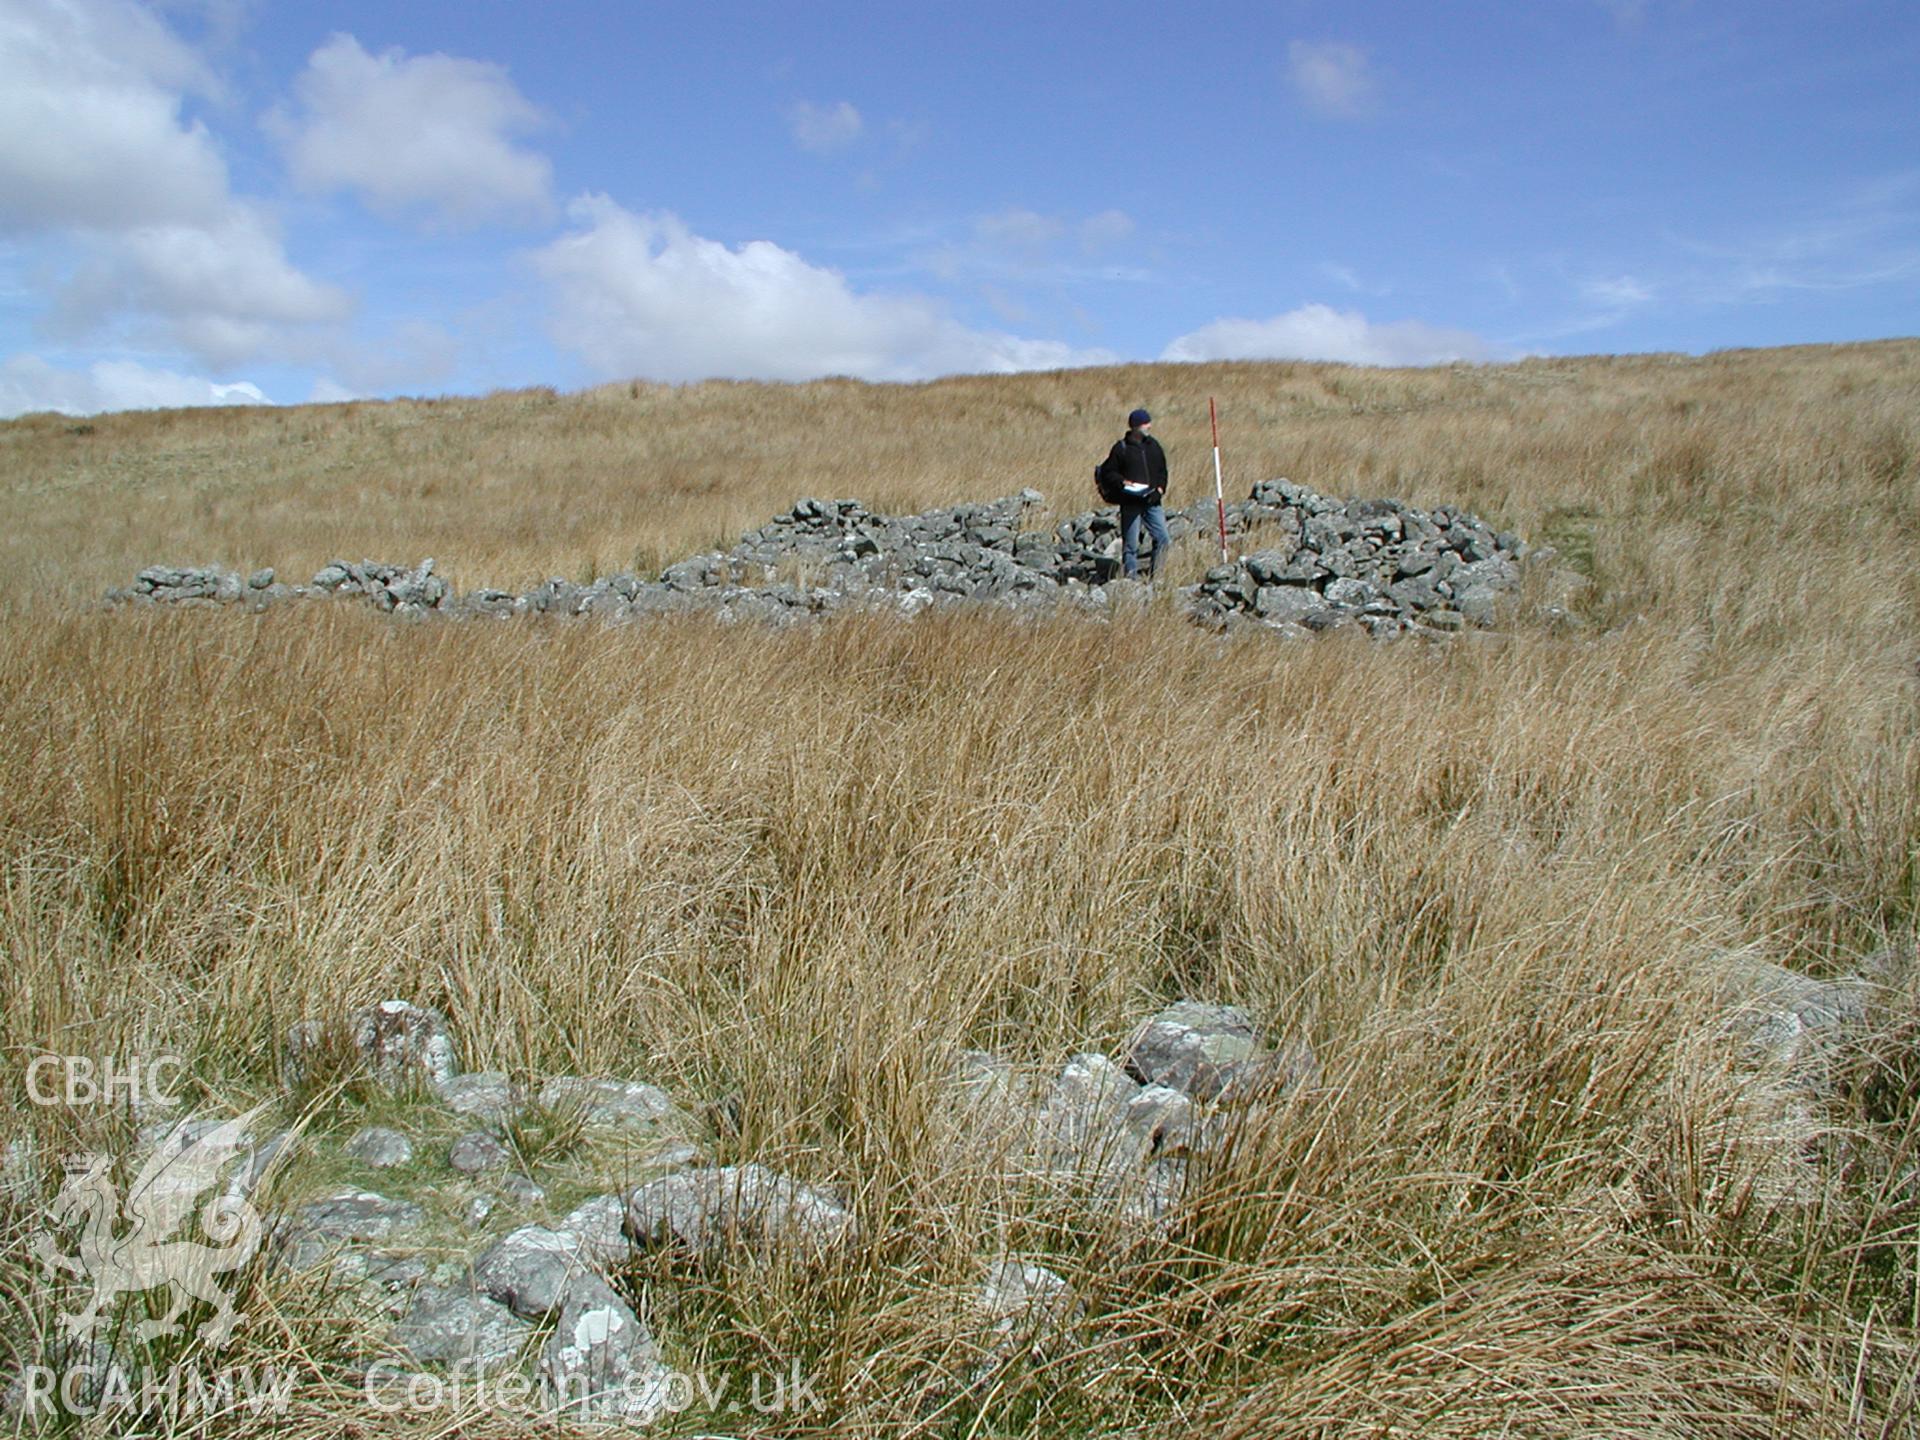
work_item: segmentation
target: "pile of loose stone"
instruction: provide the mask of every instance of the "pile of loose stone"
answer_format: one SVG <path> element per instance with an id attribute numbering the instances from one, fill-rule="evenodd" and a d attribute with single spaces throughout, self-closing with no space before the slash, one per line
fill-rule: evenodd
<path id="1" fill-rule="evenodd" d="M 1207 573 L 1194 602 L 1196 614 L 1214 619 L 1250 614 L 1267 622 L 1322 630 L 1357 621 L 1375 635 L 1398 634 L 1415 623 L 1442 630 L 1492 624 L 1501 598 L 1517 586 L 1530 548 L 1512 533 L 1493 533 L 1482 520 L 1444 505 L 1426 513 L 1389 500 L 1335 502 L 1281 480 L 1256 486 L 1247 511 L 1279 530 L 1279 540 Z"/>
<path id="2" fill-rule="evenodd" d="M 677 1373 L 633 1297 L 629 1271 L 650 1252 L 702 1267 L 771 1260 L 814 1266 L 872 1239 L 849 1192 L 756 1163 L 714 1164 L 702 1146 L 704 1127 L 662 1090 L 632 1077 L 558 1075 L 522 1085 L 500 1072 L 463 1073 L 445 1016 L 433 1008 L 395 999 L 292 1026 L 285 1039 L 283 1080 L 294 1094 L 324 1095 L 345 1076 L 423 1103 L 391 1124 L 327 1131 L 324 1099 L 297 1123 L 251 1135 L 224 1193 L 258 1207 L 267 1263 L 347 1305 L 369 1337 L 351 1364 L 370 1397 L 396 1400 L 445 1375 L 516 1378 L 548 1411 L 642 1425 L 675 1408 Z M 983 1051 L 958 1052 L 934 1137 L 960 1166 L 1074 1205 L 1082 1229 L 1124 1246 L 1161 1241 L 1193 1196 L 1189 1176 L 1226 1145 L 1231 1130 L 1281 1102 L 1309 1102 L 1321 1078 L 1314 1052 L 1298 1037 L 1271 1044 L 1242 1008 L 1182 1000 L 1135 1029 L 1121 1056 L 1076 1054 L 1055 1073 L 1023 1068 Z M 1849 976 L 1827 982 L 1750 959 L 1724 965 L 1721 1007 L 1763 1092 L 1788 1107 L 1809 1107 L 1831 1083 L 1846 1040 L 1865 1025 L 1875 996 L 1901 994 L 1912 950 L 1879 952 Z M 1072 1283 L 1036 1256 L 983 1255 L 960 1322 L 966 1365 L 949 1383 L 980 1387 L 1019 1355 L 1060 1342 L 1084 1312 Z M 517 1123 L 565 1113 L 586 1132 L 618 1137 L 625 1186 L 597 1188 L 561 1214 L 515 1148 Z M 236 1129 L 228 1116 L 156 1119 L 142 1132 L 148 1155 L 188 1159 L 201 1141 Z M 35 1167 L 15 1142 L 0 1180 L 17 1191 Z M 299 1186 L 303 1151 L 335 1180 Z M 1816 1131 L 1810 1122 L 1780 1131 L 1790 1152 Z M 21 1411 L 23 1390 L 16 1381 L 6 1405 Z M 93 1367 L 122 1363 L 110 1349 Z M 338 1185 L 343 1165 L 358 1183 Z"/>
<path id="3" fill-rule="evenodd" d="M 519 1375 L 550 1410 L 644 1425 L 668 1409 L 676 1377 L 620 1277 L 638 1256 L 661 1251 L 698 1264 L 725 1264 L 742 1257 L 820 1264 L 863 1238 L 850 1195 L 759 1164 L 713 1165 L 699 1141 L 703 1126 L 661 1090 L 635 1078 L 561 1075 L 524 1087 L 500 1072 L 462 1073 L 446 1018 L 434 1008 L 391 999 L 342 1015 L 299 1022 L 286 1035 L 282 1079 L 292 1094 L 322 1093 L 345 1076 L 416 1099 L 457 1122 L 367 1125 L 346 1134 L 314 1136 L 314 1119 L 249 1135 L 225 1192 L 262 1210 L 263 1251 L 274 1268 L 315 1279 L 385 1336 L 354 1363 L 370 1394 L 402 1396 L 422 1377 Z M 1269 1050 L 1244 1010 L 1183 1002 L 1141 1025 L 1120 1063 L 1102 1054 L 1075 1055 L 1052 1077 L 1025 1071 L 982 1051 L 960 1053 L 941 1118 L 945 1144 L 1016 1183 L 1054 1187 L 1135 1235 L 1163 1233 L 1185 1189 L 1188 1162 L 1216 1144 L 1234 1108 L 1268 1100 L 1316 1076 L 1312 1054 L 1301 1042 Z M 1032 1258 L 1005 1254 L 984 1259 L 964 1320 L 977 1362 L 954 1382 L 973 1385 L 1065 1323 L 1079 1306 L 1069 1282 Z M 514 1122 L 531 1114 L 572 1114 L 584 1129 L 621 1138 L 621 1170 L 649 1178 L 590 1196 L 560 1215 L 512 1148 Z M 167 1116 L 146 1126 L 148 1153 L 187 1161 L 198 1143 L 234 1126 L 229 1116 Z M 300 1152 L 359 1171 L 354 1184 L 298 1193 Z M 423 1203 L 457 1210 L 453 1244 Z"/>
<path id="4" fill-rule="evenodd" d="M 269 568 L 244 577 L 215 568 L 148 567 L 130 587 L 108 592 L 111 604 L 266 607 L 296 599 L 352 597 L 401 616 L 588 615 L 616 619 L 702 610 L 725 620 L 781 621 L 840 609 L 889 609 L 908 614 L 933 606 L 980 604 L 1037 612 L 1063 607 L 1103 614 L 1140 587 L 1118 578 L 1119 522 L 1112 508 L 1076 515 L 1047 530 L 1028 527 L 1044 499 L 1031 488 L 1009 497 L 900 517 L 873 512 L 856 500 L 804 499 L 727 550 L 697 555 L 670 565 L 656 579 L 625 573 L 581 583 L 557 577 L 521 594 L 490 587 L 455 593 L 427 559 L 415 567 L 335 560 L 304 585 L 283 585 Z M 1322 630 L 1355 624 L 1384 637 L 1418 626 L 1442 631 L 1492 623 L 1501 597 L 1518 586 L 1523 562 L 1552 556 L 1447 505 L 1427 513 L 1390 500 L 1336 501 L 1284 480 L 1269 480 L 1226 507 L 1227 536 L 1251 540 L 1256 549 L 1180 592 L 1189 615 L 1210 626 Z M 1205 499 L 1167 516 L 1170 539 L 1211 546 L 1218 532 L 1218 506 Z"/>

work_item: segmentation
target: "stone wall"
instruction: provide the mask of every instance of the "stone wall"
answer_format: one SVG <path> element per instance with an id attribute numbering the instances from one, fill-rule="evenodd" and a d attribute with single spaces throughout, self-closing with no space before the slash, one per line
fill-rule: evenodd
<path id="1" fill-rule="evenodd" d="M 357 599 L 401 616 L 590 615 L 614 620 L 701 610 L 725 620 L 781 621 L 846 608 L 884 608 L 910 614 L 931 606 L 986 604 L 1034 612 L 1063 607 L 1101 613 L 1138 586 L 1119 579 L 1119 513 L 1110 507 L 1063 519 L 1050 531 L 1033 527 L 1044 498 L 1030 489 L 1005 498 L 896 517 L 873 511 L 855 499 L 804 499 L 725 550 L 688 557 L 651 578 L 625 572 L 584 583 L 558 576 L 522 593 L 488 587 L 456 593 L 426 560 L 415 566 L 335 560 L 302 585 L 284 585 L 269 568 L 245 577 L 213 567 L 152 566 L 107 598 L 113 604 L 264 608 L 298 599 Z M 1502 597 L 1517 588 L 1523 564 L 1552 558 L 1448 505 L 1427 513 L 1392 500 L 1336 501 L 1284 480 L 1269 480 L 1225 508 L 1228 537 L 1250 551 L 1180 592 L 1181 604 L 1196 621 L 1218 628 L 1253 625 L 1295 631 L 1358 625 L 1377 636 L 1493 624 Z M 1205 499 L 1167 515 L 1171 541 L 1210 548 L 1216 543 L 1218 507 Z"/>

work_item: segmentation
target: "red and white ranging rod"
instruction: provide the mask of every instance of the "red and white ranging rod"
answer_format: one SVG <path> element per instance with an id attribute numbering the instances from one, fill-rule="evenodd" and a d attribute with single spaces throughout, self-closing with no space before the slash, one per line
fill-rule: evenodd
<path id="1" fill-rule="evenodd" d="M 1214 398 L 1209 396 L 1209 410 L 1213 444 L 1213 460 L 1216 482 L 1216 497 L 1218 513 L 1221 560 L 1223 564 L 1228 562 L 1229 557 L 1225 519 L 1224 499 L 1218 431 L 1217 414 Z"/>

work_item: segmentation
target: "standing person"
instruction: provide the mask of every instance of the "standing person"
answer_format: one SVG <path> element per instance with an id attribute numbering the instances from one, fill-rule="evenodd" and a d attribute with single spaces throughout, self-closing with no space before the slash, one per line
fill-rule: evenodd
<path id="1" fill-rule="evenodd" d="M 1119 507 L 1122 537 L 1122 570 L 1129 579 L 1137 575 L 1139 533 L 1143 523 L 1154 544 L 1147 575 L 1151 580 L 1161 567 L 1170 543 L 1162 503 L 1169 483 L 1166 454 L 1157 439 L 1151 435 L 1152 416 L 1145 408 L 1138 408 L 1129 413 L 1127 433 L 1113 445 L 1105 465 L 1117 482 L 1114 489 Z"/>

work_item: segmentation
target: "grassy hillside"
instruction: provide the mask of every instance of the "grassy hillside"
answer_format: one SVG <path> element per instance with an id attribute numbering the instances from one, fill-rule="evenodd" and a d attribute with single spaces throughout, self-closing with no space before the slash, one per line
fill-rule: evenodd
<path id="1" fill-rule="evenodd" d="M 1645 356 L 1399 371 L 1302 364 L 1162 365 L 887 386 L 828 380 L 802 385 L 615 386 L 565 397 L 541 391 L 468 399 L 121 415 L 83 421 L 40 415 L 0 425 L 0 596 L 89 597 L 155 561 L 273 565 L 302 578 L 334 555 L 402 560 L 433 553 L 467 583 L 531 584 L 550 575 L 651 568 L 734 538 L 804 495 L 856 496 L 881 509 L 912 510 L 1036 486 L 1066 514 L 1091 507 L 1089 472 L 1137 402 L 1153 408 L 1173 462 L 1176 500 L 1212 492 L 1206 398 L 1219 397 L 1228 484 L 1241 495 L 1254 480 L 1284 475 L 1326 492 L 1465 504 L 1531 536 L 1561 532 L 1624 585 L 1687 568 L 1666 551 L 1698 545 L 1703 521 L 1739 525 L 1734 552 L 1761 541 L 1808 556 L 1832 545 L 1899 543 L 1913 518 L 1913 429 L 1920 342 L 1677 357 Z"/>
<path id="2" fill-rule="evenodd" d="M 1723 1017 L 1728 974 L 1763 961 L 1826 976 L 1914 935 L 1920 798 L 1920 341 L 1863 346 L 1389 372 L 1300 364 L 1147 367 L 890 386 L 717 384 L 0 424 L 0 1125 L 59 1146 L 124 1142 L 126 1120 L 26 1106 L 20 1070 L 34 1053 L 177 1053 L 228 1104 L 273 1094 L 279 1037 L 302 1016 L 395 994 L 445 1008 L 472 1068 L 636 1074 L 725 1113 L 708 1147 L 845 1188 L 870 1242 L 820 1272 L 733 1267 L 654 1283 L 663 1341 L 830 1378 L 831 1418 L 696 1417 L 727 1434 L 1653 1436 L 1900 1435 L 1920 1426 L 1920 971 L 1896 961 L 1872 1023 L 1813 1092 L 1762 1072 Z M 81 605 L 155 560 L 311 571 L 331 556 L 439 560 L 464 585 L 652 567 L 725 541 L 809 493 L 907 510 L 1037 486 L 1063 514 L 1091 506 L 1087 474 L 1132 404 L 1153 408 L 1182 496 L 1211 490 L 1206 397 L 1219 396 L 1230 488 L 1282 474 L 1325 492 L 1455 503 L 1558 549 L 1583 580 L 1574 632 L 1529 625 L 1448 645 L 1220 640 L 1155 610 L 1102 625 L 949 614 L 755 632 L 688 623 L 397 625 L 343 606 L 240 615 L 86 613 Z M 979 1045 L 1044 1071 L 1077 1050 L 1116 1051 L 1138 1019 L 1178 996 L 1236 1002 L 1317 1050 L 1320 1080 L 1256 1117 L 1201 1177 L 1167 1238 L 1143 1244 L 1078 1200 L 1009 1181 L 954 1136 L 940 1097 L 957 1049 Z M 982 1260 L 1010 1249 L 1053 1265 L 1087 1305 L 1071 1336 L 956 1401 L 952 1315 Z M 251 1301 L 284 1353 L 327 1361 L 300 1297 L 261 1279 Z M 24 1297 L 32 1207 L 14 1198 L 0 1288 Z M 355 1422 L 351 1395 L 300 1420 L 316 1436 Z"/>

